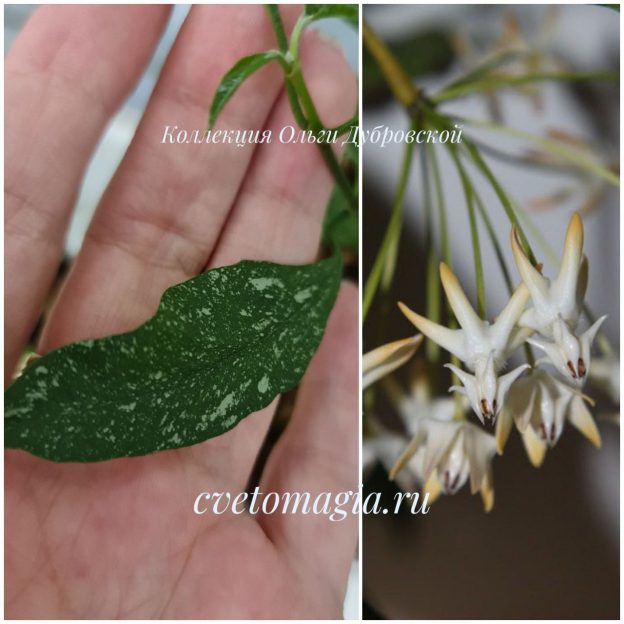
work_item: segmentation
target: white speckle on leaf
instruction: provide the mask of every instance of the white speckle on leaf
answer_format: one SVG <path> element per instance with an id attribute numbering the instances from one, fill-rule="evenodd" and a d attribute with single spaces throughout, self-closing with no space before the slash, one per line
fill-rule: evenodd
<path id="1" fill-rule="evenodd" d="M 260 278 L 254 278 L 249 280 L 256 290 L 262 291 L 272 286 L 283 288 L 283 282 L 277 278 L 273 278 L 264 277 Z"/>
<path id="2" fill-rule="evenodd" d="M 218 407 L 209 416 L 209 421 L 214 421 L 216 418 L 224 416 L 228 408 L 233 404 L 234 400 L 234 393 L 232 392 L 225 396 Z"/>
<path id="3" fill-rule="evenodd" d="M 312 296 L 312 289 L 313 288 L 309 287 L 308 288 L 298 291 L 294 296 L 296 302 L 298 303 L 302 303 L 308 299 Z"/>
<path id="4" fill-rule="evenodd" d="M 265 375 L 258 383 L 257 387 L 259 392 L 263 393 L 267 391 L 269 386 L 269 381 L 268 376 Z"/>
<path id="5" fill-rule="evenodd" d="M 133 402 L 128 404 L 119 406 L 119 409 L 126 412 L 130 412 L 134 410 L 136 406 L 136 402 Z"/>

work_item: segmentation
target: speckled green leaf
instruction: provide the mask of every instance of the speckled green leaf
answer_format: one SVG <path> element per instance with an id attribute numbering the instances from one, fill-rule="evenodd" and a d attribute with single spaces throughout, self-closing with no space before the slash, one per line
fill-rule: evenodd
<path id="1" fill-rule="evenodd" d="M 41 457 L 58 461 L 96 461 L 143 454 L 191 445 L 226 432 L 247 415 L 268 405 L 276 395 L 298 384 L 321 339 L 339 287 L 341 272 L 340 258 L 336 256 L 311 265 L 293 266 L 247 261 L 231 266 L 212 270 L 165 291 L 156 315 L 135 331 L 101 339 L 78 342 L 60 348 L 33 362 L 5 393 L 5 447 L 23 449 Z"/>
<path id="2" fill-rule="evenodd" d="M 240 59 L 222 78 L 213 98 L 209 115 L 209 128 L 213 127 L 220 112 L 235 92 L 249 76 L 273 60 L 278 60 L 283 59 L 282 52 L 275 50 L 250 55 Z"/>

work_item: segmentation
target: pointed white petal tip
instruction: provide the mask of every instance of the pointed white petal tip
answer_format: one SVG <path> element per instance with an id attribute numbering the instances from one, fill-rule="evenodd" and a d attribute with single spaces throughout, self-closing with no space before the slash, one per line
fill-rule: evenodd
<path id="1" fill-rule="evenodd" d="M 398 368 L 410 359 L 419 347 L 423 340 L 423 336 L 419 333 L 418 335 L 405 339 L 392 342 L 381 346 L 365 354 L 362 359 L 363 373 L 363 388 L 366 388 L 394 370 Z"/>
<path id="2" fill-rule="evenodd" d="M 418 314 L 401 302 L 397 302 L 401 311 L 412 324 L 423 334 L 451 353 L 463 360 L 465 357 L 462 334 L 461 330 L 450 329 L 432 321 Z"/>
<path id="3" fill-rule="evenodd" d="M 574 212 L 571 217 L 567 228 L 564 246 L 565 249 L 574 249 L 580 258 L 582 254 L 584 239 L 584 228 L 582 218 L 578 212 Z"/>
<path id="4" fill-rule="evenodd" d="M 504 450 L 506 445 L 512 428 L 513 420 L 513 416 L 508 410 L 502 409 L 497 419 L 495 432 L 496 450 L 497 454 L 500 456 L 504 454 Z"/>
<path id="5" fill-rule="evenodd" d="M 511 233 L 511 244 L 515 262 L 523 282 L 528 289 L 533 300 L 534 305 L 539 305 L 547 298 L 548 290 L 548 286 L 545 279 L 537 268 L 533 266 L 526 254 L 520 242 L 517 230 L 513 227 Z"/>
<path id="6" fill-rule="evenodd" d="M 479 328 L 483 323 L 474 310 L 463 289 L 458 279 L 451 269 L 444 263 L 444 262 L 440 262 L 440 276 L 443 287 L 450 305 L 460 326 L 465 330 L 471 331 Z"/>
<path id="7" fill-rule="evenodd" d="M 530 425 L 522 435 L 522 437 L 527 454 L 531 463 L 535 468 L 539 468 L 542 464 L 544 460 L 547 448 L 546 444 L 539 437 Z"/>
<path id="8" fill-rule="evenodd" d="M 438 479 L 435 471 L 433 471 L 425 483 L 422 492 L 423 498 L 427 497 L 426 500 L 427 504 L 431 505 L 436 501 L 442 492 L 442 489 Z"/>
<path id="9" fill-rule="evenodd" d="M 597 448 L 601 448 L 602 444 L 601 437 L 598 429 L 589 409 L 584 405 L 582 397 L 575 397 L 572 401 L 569 410 L 568 419 L 573 426 L 580 432 Z"/>

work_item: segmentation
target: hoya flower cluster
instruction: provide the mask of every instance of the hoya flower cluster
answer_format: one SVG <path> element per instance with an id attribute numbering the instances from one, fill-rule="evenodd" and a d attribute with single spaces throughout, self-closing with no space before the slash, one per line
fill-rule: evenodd
<path id="1" fill-rule="evenodd" d="M 510 233 L 513 255 L 522 281 L 493 323 L 484 320 L 475 312 L 455 275 L 445 263 L 440 264 L 441 283 L 460 328 L 445 327 L 416 313 L 400 302 L 401 310 L 420 332 L 456 357 L 463 365 L 445 364 L 461 383 L 449 389 L 464 396 L 458 401 L 451 398 L 433 401 L 420 391 L 418 397 L 401 394 L 396 388 L 391 393 L 397 408 L 413 438 L 390 473 L 392 477 L 406 469 L 433 499 L 438 493 L 453 494 L 470 478 L 472 493 L 480 491 L 487 510 L 493 505 L 492 460 L 497 451 L 501 455 L 514 423 L 521 434 L 530 460 L 536 466 L 540 465 L 548 448 L 556 444 L 567 421 L 577 428 L 596 446 L 600 446 L 600 436 L 582 390 L 590 373 L 592 343 L 605 317 L 601 317 L 582 333 L 579 328 L 588 277 L 588 262 L 583 253 L 583 224 L 579 215 L 574 213 L 568 225 L 559 273 L 552 281 L 542 274 L 540 266 L 534 266 L 523 249 L 515 229 Z M 368 362 L 375 380 L 402 364 L 419 345 L 418 336 L 377 349 Z M 544 354 L 532 366 L 527 363 L 507 371 L 508 359 L 526 342 Z M 465 411 L 471 407 L 482 425 L 495 426 L 494 434 L 467 420 Z M 384 347 L 387 358 L 382 357 Z"/>

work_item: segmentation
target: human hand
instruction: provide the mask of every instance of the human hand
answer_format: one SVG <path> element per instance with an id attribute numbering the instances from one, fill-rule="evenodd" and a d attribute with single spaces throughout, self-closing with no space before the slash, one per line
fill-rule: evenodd
<path id="1" fill-rule="evenodd" d="M 324 515 L 195 516 L 192 503 L 201 491 L 243 492 L 276 404 L 250 416 L 229 433 L 195 446 L 143 457 L 91 464 L 55 464 L 18 451 L 7 451 L 5 492 L 6 554 L 5 614 L 11 618 L 292 618 L 339 617 L 349 566 L 356 545 L 357 517 L 332 524 Z M 43 354 L 68 342 L 131 330 L 154 314 L 163 290 L 211 267 L 227 265 L 244 258 L 299 264 L 314 260 L 332 181 L 314 145 L 194 145 L 161 143 L 165 125 L 203 129 L 212 95 L 222 75 L 239 57 L 274 46 L 272 30 L 261 6 L 204 6 L 193 7 L 175 43 L 137 132 L 93 219 L 81 251 L 45 325 L 38 351 Z M 34 326 L 61 259 L 66 229 L 86 163 L 107 122 L 136 83 L 169 16 L 166 6 L 47 6 L 38 10 L 12 47 L 6 61 L 5 294 L 5 372 L 9 378 Z M 357 489 L 357 389 L 358 333 L 356 288 L 344 285 L 322 343 L 301 384 L 294 416 L 270 456 L 260 481 L 261 491 L 335 492 Z M 323 120 L 331 127 L 350 117 L 356 104 L 355 79 L 338 52 L 310 33 L 301 44 L 304 73 Z M 219 127 L 278 129 L 293 122 L 278 67 L 267 67 L 247 81 L 221 114 Z M 292 25 L 301 8 L 289 5 L 281 9 L 286 25 Z"/>

